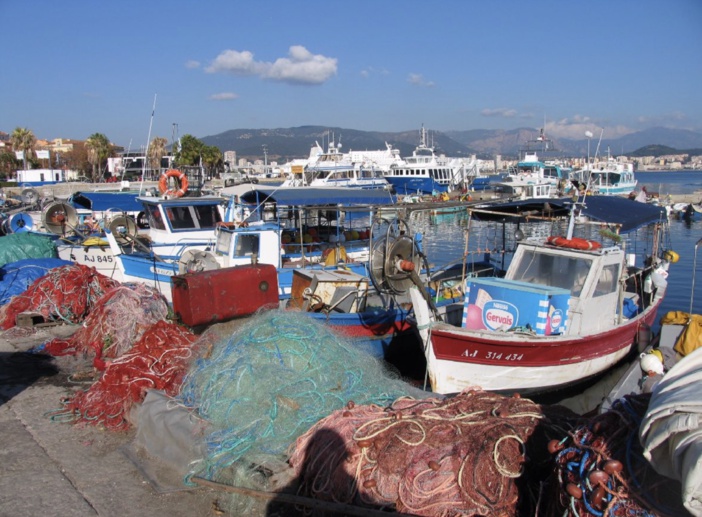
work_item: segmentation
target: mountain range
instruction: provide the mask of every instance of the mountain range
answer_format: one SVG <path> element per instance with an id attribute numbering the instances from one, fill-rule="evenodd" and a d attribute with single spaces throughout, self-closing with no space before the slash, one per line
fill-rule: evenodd
<path id="1" fill-rule="evenodd" d="M 321 126 L 301 126 L 300 127 L 269 129 L 234 129 L 199 139 L 207 145 L 216 146 L 222 151 L 236 151 L 238 158 L 261 159 L 266 148 L 268 161 L 282 163 L 295 158 L 309 157 L 311 147 L 317 142 L 326 150 L 330 142 L 341 145 L 341 152 L 384 149 L 386 143 L 399 150 L 401 156 L 409 156 L 419 143 L 420 131 L 380 132 Z M 532 128 L 519 128 L 510 130 L 427 131 L 428 145 L 433 145 L 439 153 L 456 157 L 475 155 L 482 159 L 492 159 L 498 154 L 507 159 L 515 159 L 527 142 L 535 142 L 540 132 Z M 608 147 L 613 155 L 632 154 L 644 146 L 664 146 L 679 153 L 702 154 L 702 133 L 694 131 L 655 127 L 613 139 L 604 138 L 599 142 L 599 135 L 590 139 L 590 154 L 594 155 L 599 143 L 599 155 L 606 154 Z M 551 138 L 549 142 L 549 152 L 572 157 L 585 157 L 588 152 L 588 139 Z"/>

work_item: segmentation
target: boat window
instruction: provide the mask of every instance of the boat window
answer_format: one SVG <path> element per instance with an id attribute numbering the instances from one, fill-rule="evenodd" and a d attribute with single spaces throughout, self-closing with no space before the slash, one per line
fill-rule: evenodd
<path id="1" fill-rule="evenodd" d="M 165 209 L 173 229 L 192 229 L 196 228 L 195 222 L 191 213 L 189 207 L 174 207 Z"/>
<path id="2" fill-rule="evenodd" d="M 165 230 L 165 225 L 158 206 L 154 205 L 147 205 L 146 209 L 148 213 L 149 225 L 151 229 Z"/>
<path id="3" fill-rule="evenodd" d="M 572 296 L 579 296 L 585 283 L 586 278 L 591 266 L 592 261 L 588 259 L 549 254 L 532 250 L 524 254 L 513 275 L 514 280 L 534 283 L 545 286 L 558 287 L 570 290 Z"/>
<path id="4" fill-rule="evenodd" d="M 221 222 L 220 214 L 215 205 L 202 205 L 198 206 L 193 206 L 200 228 L 214 228 L 217 222 Z"/>
<path id="5" fill-rule="evenodd" d="M 249 257 L 254 254 L 259 255 L 259 234 L 242 234 L 236 236 L 236 244 L 233 253 L 233 257 Z"/>
<path id="6" fill-rule="evenodd" d="M 619 276 L 619 264 L 610 264 L 603 268 L 595 289 L 594 295 L 595 297 L 613 293 L 617 290 L 618 283 L 617 280 Z"/>

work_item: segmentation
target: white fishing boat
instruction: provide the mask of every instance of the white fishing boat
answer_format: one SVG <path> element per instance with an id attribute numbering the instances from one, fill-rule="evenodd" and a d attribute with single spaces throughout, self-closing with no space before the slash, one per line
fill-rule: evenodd
<path id="1" fill-rule="evenodd" d="M 392 186 L 397 195 L 434 194 L 448 192 L 461 185 L 468 185 L 464 175 L 467 168 L 461 160 L 448 158 L 442 155 L 437 155 L 434 147 L 429 145 L 427 141 L 427 133 L 423 125 L 420 131 L 420 141 L 410 157 L 406 157 L 401 161 L 392 165 L 384 177 Z"/>
<path id="2" fill-rule="evenodd" d="M 520 151 L 520 158 L 515 167 L 510 168 L 507 174 L 501 180 L 493 182 L 496 190 L 502 192 L 511 197 L 516 197 L 522 199 L 531 198 L 554 197 L 563 193 L 567 185 L 569 177 L 568 172 L 558 163 L 552 160 L 545 161 L 540 158 L 538 152 L 544 153 L 548 151 L 551 143 L 542 130 L 537 140 L 529 140 Z M 541 149 L 536 149 L 537 145 Z"/>
<path id="3" fill-rule="evenodd" d="M 134 240 L 130 231 L 107 231 L 106 236 L 125 281 L 140 281 L 157 287 L 167 299 L 171 300 L 171 277 L 180 273 L 213 269 L 253 263 L 270 264 L 278 268 L 281 294 L 289 296 L 294 268 L 310 266 L 314 267 L 335 266 L 339 260 L 344 260 L 350 269 L 360 274 L 367 274 L 365 264 L 369 256 L 368 226 L 370 222 L 368 209 L 359 209 L 357 205 L 375 205 L 390 204 L 395 201 L 387 191 L 344 188 L 254 188 L 229 202 L 228 213 L 239 212 L 232 204 L 243 203 L 250 207 L 250 216 L 244 221 L 223 222 L 211 206 L 205 215 L 198 215 L 203 198 L 182 198 L 166 200 L 158 198 L 144 199 L 152 228 L 158 224 L 162 232 L 183 231 L 183 238 L 163 248 L 153 247 L 147 250 L 133 248 L 127 251 L 119 238 L 128 243 Z M 197 224 L 197 228 L 190 227 L 185 225 Z M 163 223 L 156 218 L 163 218 Z"/>
<path id="4" fill-rule="evenodd" d="M 628 195 L 634 191 L 638 183 L 635 176 L 634 167 L 633 163 L 615 160 L 608 151 L 606 160 L 598 160 L 588 164 L 581 169 L 571 173 L 571 179 L 581 184 L 593 194 L 606 195 Z"/>
<path id="5" fill-rule="evenodd" d="M 433 323 L 422 318 L 421 299 L 414 300 L 420 328 L 430 323 L 426 344 L 427 371 L 432 390 L 441 393 L 459 392 L 470 386 L 478 386 L 490 391 L 529 393 L 546 392 L 582 382 L 607 370 L 629 354 L 637 339 L 639 328 L 652 325 L 665 292 L 669 260 L 660 248 L 660 234 L 667 220 L 664 210 L 655 206 L 599 196 L 587 199 L 585 207 L 575 207 L 597 222 L 596 227 L 616 228 L 620 232 L 613 240 L 573 237 L 576 218 L 572 217 L 565 236 L 536 237 L 521 240 L 503 278 L 463 278 L 464 298 L 447 307 L 445 315 Z M 624 247 L 618 244 L 619 235 L 650 226 L 653 252 L 638 268 L 630 261 Z M 496 217 L 497 206 L 487 216 Z M 472 213 L 478 217 L 479 209 Z"/>
<path id="6" fill-rule="evenodd" d="M 379 188 L 388 189 L 389 185 L 383 176 L 383 171 L 387 169 L 383 164 L 394 161 L 398 155 L 389 145 L 386 151 L 373 151 L 341 153 L 341 142 L 336 143 L 331 138 L 325 152 L 317 142 L 315 144 L 306 163 L 302 165 L 291 166 L 290 174 L 282 186 L 341 187 L 348 187 L 372 189 Z"/>
<path id="7" fill-rule="evenodd" d="M 552 181 L 536 176 L 532 177 L 520 175 L 508 175 L 499 181 L 493 182 L 494 191 L 506 197 L 516 199 L 528 199 L 549 198 L 553 197 L 557 194 L 557 190 Z"/>

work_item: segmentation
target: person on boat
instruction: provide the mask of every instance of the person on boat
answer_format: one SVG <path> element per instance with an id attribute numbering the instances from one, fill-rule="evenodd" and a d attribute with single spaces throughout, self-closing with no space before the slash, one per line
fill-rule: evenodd
<path id="1" fill-rule="evenodd" d="M 646 203 L 648 198 L 648 194 L 647 191 L 646 186 L 643 186 L 640 192 L 635 196 L 634 200 L 640 202 Z"/>
<path id="2" fill-rule="evenodd" d="M 640 367 L 643 373 L 639 383 L 642 393 L 651 393 L 658 382 L 661 380 L 665 373 L 662 354 L 659 349 L 654 349 L 647 353 L 642 353 L 640 357 Z"/>

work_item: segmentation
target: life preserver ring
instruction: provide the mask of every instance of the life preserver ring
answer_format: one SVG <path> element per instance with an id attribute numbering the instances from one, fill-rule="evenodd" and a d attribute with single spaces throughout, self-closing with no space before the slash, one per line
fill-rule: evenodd
<path id="1" fill-rule="evenodd" d="M 188 180 L 186 174 L 179 170 L 175 169 L 169 169 L 162 174 L 159 180 L 159 190 L 162 195 L 169 197 L 182 197 L 188 189 Z M 176 189 L 169 189 L 168 183 L 170 178 L 176 179 L 178 188 Z"/>
<path id="2" fill-rule="evenodd" d="M 602 246 L 600 242 L 579 238 L 574 238 L 568 239 L 564 237 L 556 236 L 551 236 L 547 238 L 547 243 L 554 246 L 567 248 L 581 250 L 599 250 Z"/>

